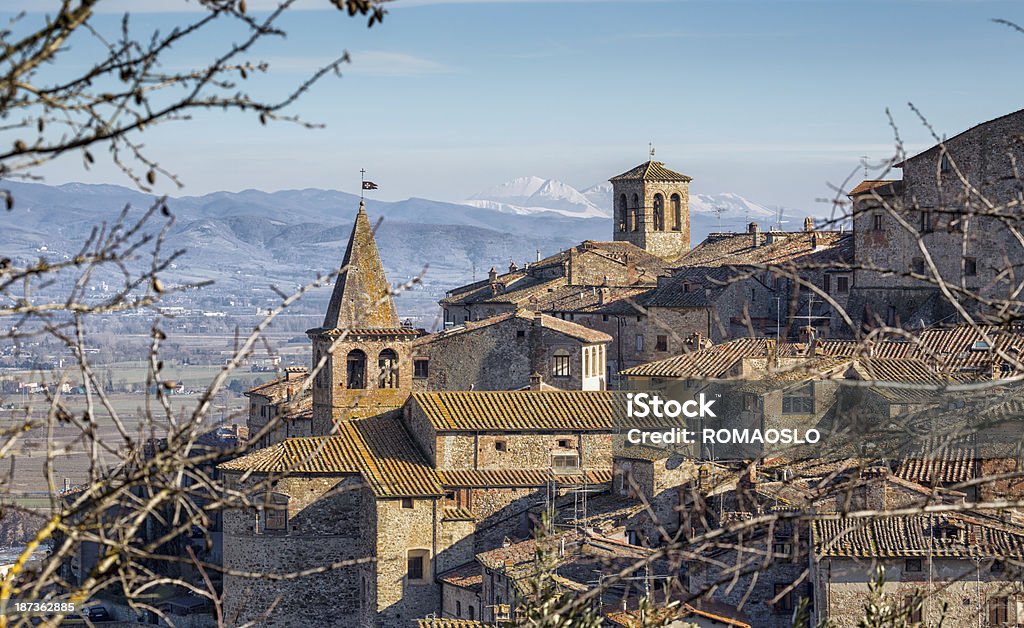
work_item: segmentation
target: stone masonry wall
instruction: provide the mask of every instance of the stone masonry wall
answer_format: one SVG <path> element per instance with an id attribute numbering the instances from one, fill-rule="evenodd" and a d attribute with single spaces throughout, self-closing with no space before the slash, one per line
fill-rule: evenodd
<path id="1" fill-rule="evenodd" d="M 288 533 L 263 531 L 256 512 L 229 511 L 224 514 L 224 563 L 226 568 L 247 572 L 284 574 L 345 560 L 373 557 L 374 529 L 372 495 L 359 478 L 287 477 L 277 481 L 274 492 L 288 497 Z M 264 578 L 246 578 L 224 575 L 225 616 L 229 625 L 236 625 L 258 618 L 273 606 L 272 614 L 258 622 L 263 626 L 289 626 L 319 625 L 325 617 L 351 616 L 362 625 L 371 625 L 370 609 L 360 592 L 361 567 L 349 566 L 301 578 L 277 581 Z"/>

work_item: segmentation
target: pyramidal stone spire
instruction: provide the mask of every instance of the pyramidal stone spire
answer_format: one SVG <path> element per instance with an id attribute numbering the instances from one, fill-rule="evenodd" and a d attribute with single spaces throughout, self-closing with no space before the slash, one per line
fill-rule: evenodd
<path id="1" fill-rule="evenodd" d="M 337 279 L 323 325 L 324 329 L 396 329 L 401 327 L 391 295 L 391 289 L 386 277 L 364 204 L 361 200 L 342 265 L 342 270 Z"/>

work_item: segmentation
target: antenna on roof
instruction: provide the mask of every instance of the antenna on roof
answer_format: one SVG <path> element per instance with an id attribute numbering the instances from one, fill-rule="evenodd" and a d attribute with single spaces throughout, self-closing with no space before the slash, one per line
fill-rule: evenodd
<path id="1" fill-rule="evenodd" d="M 717 227 L 718 232 L 722 232 L 722 223 L 721 221 L 722 215 L 727 209 L 722 206 L 717 206 L 712 209 L 712 212 L 716 215 L 718 224 Z"/>
<path id="2" fill-rule="evenodd" d="M 652 142 L 649 142 L 649 161 L 653 161 L 653 157 L 655 156 L 655 149 Z"/>
<path id="3" fill-rule="evenodd" d="M 864 177 L 866 180 L 869 176 L 868 168 L 868 164 L 869 156 L 863 155 L 859 158 L 861 158 L 864 169 Z"/>

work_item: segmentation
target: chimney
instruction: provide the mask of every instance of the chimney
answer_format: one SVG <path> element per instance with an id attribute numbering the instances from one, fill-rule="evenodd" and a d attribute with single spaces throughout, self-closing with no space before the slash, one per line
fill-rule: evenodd
<path id="1" fill-rule="evenodd" d="M 536 257 L 535 261 L 537 262 L 541 261 L 541 253 L 539 249 L 540 248 L 536 249 Z"/>
<path id="2" fill-rule="evenodd" d="M 804 219 L 804 232 L 814 232 L 815 230 L 814 219 L 809 216 Z"/>
<path id="3" fill-rule="evenodd" d="M 752 235 L 752 246 L 756 248 L 760 243 L 760 228 L 756 222 L 751 222 L 748 226 L 748 233 Z"/>
<path id="4" fill-rule="evenodd" d="M 529 386 L 529 390 L 534 391 L 541 391 L 543 382 L 542 376 L 539 372 L 535 372 L 528 377 L 530 382 Z"/>
<path id="5" fill-rule="evenodd" d="M 518 271 L 518 267 L 514 261 L 514 260 L 510 259 L 509 270 L 510 273 L 514 273 L 514 272 Z"/>
<path id="6" fill-rule="evenodd" d="M 534 312 L 533 324 L 536 326 L 543 327 L 543 322 L 542 313 L 538 312 Z"/>
<path id="7" fill-rule="evenodd" d="M 603 286 L 599 289 L 598 296 L 598 304 L 603 306 L 606 302 L 609 295 L 609 288 Z"/>
<path id="8" fill-rule="evenodd" d="M 807 325 L 801 327 L 799 331 L 799 337 L 801 342 L 809 343 L 813 344 L 816 339 L 816 330 L 813 326 Z"/>
<path id="9" fill-rule="evenodd" d="M 495 284 L 497 279 L 497 272 L 495 267 L 492 267 L 489 271 L 488 275 L 489 279 L 490 284 Z"/>
<path id="10" fill-rule="evenodd" d="M 818 237 L 816 232 L 812 232 L 811 239 L 811 246 L 813 250 L 817 250 L 818 246 Z"/>

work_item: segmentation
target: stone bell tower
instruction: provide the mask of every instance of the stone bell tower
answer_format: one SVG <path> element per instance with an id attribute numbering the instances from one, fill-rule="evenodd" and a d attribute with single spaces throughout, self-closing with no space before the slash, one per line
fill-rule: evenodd
<path id="1" fill-rule="evenodd" d="M 613 189 L 614 213 L 614 240 L 630 242 L 654 255 L 670 261 L 677 258 L 690 250 L 689 184 L 692 178 L 666 168 L 663 163 L 652 159 L 610 179 Z"/>
<path id="2" fill-rule="evenodd" d="M 330 434 L 336 422 L 376 415 L 400 408 L 412 390 L 411 342 L 418 334 L 415 330 L 401 327 L 364 204 L 361 201 L 350 238 L 322 327 L 307 330 L 313 344 L 312 369 L 326 356 L 325 365 L 314 378 L 312 431 L 314 435 Z"/>

